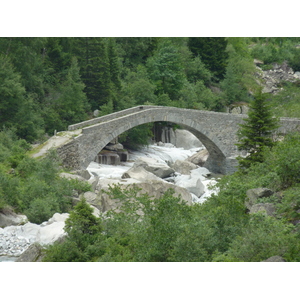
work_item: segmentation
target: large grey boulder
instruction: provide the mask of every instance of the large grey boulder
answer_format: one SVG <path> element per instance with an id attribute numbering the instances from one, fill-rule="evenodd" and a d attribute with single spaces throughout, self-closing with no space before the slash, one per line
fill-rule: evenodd
<path id="1" fill-rule="evenodd" d="M 161 140 L 164 143 L 170 143 L 179 148 L 189 149 L 202 147 L 203 145 L 200 140 L 196 137 L 190 132 L 184 129 L 176 129 L 175 132 L 172 128 L 168 127 L 164 127 L 162 131 Z"/>
<path id="2" fill-rule="evenodd" d="M 161 180 L 159 177 L 148 171 L 142 166 L 139 165 L 135 165 L 132 167 L 122 175 L 121 179 L 131 178 L 135 179 L 139 181 L 159 180 Z"/>
<path id="3" fill-rule="evenodd" d="M 273 256 L 263 261 L 264 262 L 286 262 L 286 260 L 285 260 L 280 256 Z"/>
<path id="4" fill-rule="evenodd" d="M 174 195 L 178 197 L 180 196 L 184 202 L 188 204 L 192 204 L 192 196 L 186 189 L 166 182 L 162 180 L 156 181 L 158 180 L 150 180 L 146 182 L 139 182 L 126 184 L 122 184 L 121 187 L 123 189 L 136 187 L 141 190 L 137 193 L 137 196 L 141 196 L 143 194 L 148 194 L 150 197 L 159 198 L 170 189 L 174 189 Z M 119 210 L 121 206 L 121 203 L 119 199 L 111 199 L 111 197 L 104 192 L 108 190 L 108 188 L 104 188 L 98 195 L 98 197 L 93 201 L 93 205 L 97 207 L 100 211 L 105 212 L 112 209 Z"/>
<path id="5" fill-rule="evenodd" d="M 175 184 L 185 189 L 198 197 L 200 197 L 204 194 L 204 190 L 205 188 L 199 176 L 182 175 L 175 178 Z"/>
<path id="6" fill-rule="evenodd" d="M 82 181 L 86 181 L 86 179 L 79 175 L 73 174 L 63 172 L 58 175 L 62 178 L 65 178 L 70 180 L 72 179 Z"/>
<path id="7" fill-rule="evenodd" d="M 257 203 L 258 203 L 258 199 L 261 198 L 269 197 L 275 193 L 271 190 L 266 188 L 256 188 L 254 189 L 250 189 L 246 191 L 247 198 L 245 202 L 246 207 L 250 210 L 253 205 Z"/>
<path id="8" fill-rule="evenodd" d="M 275 216 L 276 209 L 275 208 L 274 204 L 270 203 L 256 203 L 258 204 L 254 204 L 250 209 L 249 213 L 251 214 L 261 212 L 266 215 L 271 216 Z"/>
<path id="9" fill-rule="evenodd" d="M 170 167 L 166 164 L 160 162 L 153 158 L 145 157 L 140 157 L 140 158 L 136 160 L 133 166 L 133 168 L 140 167 L 144 168 L 147 171 L 151 173 L 160 178 L 164 178 L 168 177 L 172 174 L 174 173 L 174 169 Z"/>
<path id="10" fill-rule="evenodd" d="M 24 215 L 19 215 L 15 213 L 11 210 L 5 210 L 5 209 L 0 212 L 0 227 L 5 227 L 13 225 L 19 225 L 28 222 L 28 220 L 26 216 Z"/>
<path id="11" fill-rule="evenodd" d="M 99 163 L 100 164 L 115 165 L 119 165 L 121 161 L 120 158 L 120 156 L 115 152 L 105 151 L 101 151 L 95 158 L 95 162 Z"/>
<path id="12" fill-rule="evenodd" d="M 16 262 L 41 262 L 43 257 L 43 247 L 40 245 L 36 243 L 35 243 L 31 245 L 16 259 L 15 263 Z"/>
<path id="13" fill-rule="evenodd" d="M 186 161 L 176 160 L 174 164 L 172 164 L 172 168 L 177 172 L 184 175 L 190 175 L 191 171 L 197 168 L 197 165 L 189 161 Z"/>
<path id="14" fill-rule="evenodd" d="M 203 149 L 194 154 L 186 160 L 194 164 L 203 167 L 209 155 L 209 153 L 207 149 Z"/>

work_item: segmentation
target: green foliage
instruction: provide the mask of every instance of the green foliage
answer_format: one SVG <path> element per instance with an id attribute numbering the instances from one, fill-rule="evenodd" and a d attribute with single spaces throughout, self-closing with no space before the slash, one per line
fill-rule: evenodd
<path id="1" fill-rule="evenodd" d="M 289 261 L 298 261 L 299 259 L 300 242 L 297 233 L 293 233 L 292 230 L 294 226 L 283 222 L 274 218 L 258 214 L 253 214 L 250 219 L 248 225 L 243 228 L 241 235 L 237 236 L 230 245 L 230 248 L 224 253 L 214 258 L 215 261 L 229 261 L 252 262 L 257 262 L 265 260 L 270 257 L 278 255 L 281 256 Z"/>
<path id="2" fill-rule="evenodd" d="M 133 128 L 125 132 L 119 136 L 119 142 L 121 143 L 127 148 L 131 149 L 136 150 L 140 149 L 140 147 L 145 146 L 149 144 L 149 138 L 151 138 L 153 134 L 152 133 L 151 128 L 152 130 L 152 126 L 151 122 L 146 124 L 140 125 Z"/>
<path id="3" fill-rule="evenodd" d="M 90 190 L 90 186 L 87 183 L 76 180 L 69 180 L 59 177 L 59 163 L 58 158 L 55 152 L 51 152 L 44 159 L 38 160 L 27 156 L 26 152 L 30 147 L 26 141 L 17 138 L 16 134 L 10 130 L 0 132 L 0 201 L 1 207 L 10 206 L 18 212 L 25 212 L 30 222 L 39 223 L 46 221 L 56 212 L 67 212 L 71 207 L 71 198 L 74 190 L 81 193 Z"/>
<path id="4" fill-rule="evenodd" d="M 249 104 L 250 109 L 248 115 L 248 117 L 242 125 L 241 123 L 238 133 L 239 142 L 237 145 L 239 150 L 245 150 L 250 154 L 244 158 L 240 158 L 239 163 L 241 168 L 249 167 L 252 164 L 256 162 L 262 162 L 263 160 L 262 154 L 265 147 L 272 147 L 275 143 L 273 140 L 272 135 L 273 131 L 279 126 L 277 119 L 273 117 L 269 106 L 266 100 L 266 95 L 261 93 L 256 93 L 254 100 Z"/>
<path id="5" fill-rule="evenodd" d="M 183 67 L 178 49 L 173 45 L 167 42 L 160 45 L 159 49 L 154 53 L 154 55 L 147 60 L 147 67 L 149 74 L 150 78 L 157 88 L 158 94 L 167 93 L 173 101 L 173 99 L 177 99 L 179 90 L 182 88 L 184 82 L 185 76 Z"/>
<path id="6" fill-rule="evenodd" d="M 300 118 L 300 99 L 299 88 L 295 82 L 295 84 L 289 83 L 285 83 L 284 86 L 283 90 L 281 91 L 277 94 L 271 97 L 272 100 L 270 104 L 272 107 L 273 112 L 275 116 L 279 117 L 283 117 Z"/>
<path id="7" fill-rule="evenodd" d="M 192 53 L 196 56 L 200 56 L 201 60 L 205 65 L 212 73 L 215 77 L 218 80 L 222 79 L 225 73 L 225 69 L 227 64 L 228 54 L 226 51 L 227 43 L 226 38 L 222 37 L 191 37 L 188 41 L 188 46 Z"/>

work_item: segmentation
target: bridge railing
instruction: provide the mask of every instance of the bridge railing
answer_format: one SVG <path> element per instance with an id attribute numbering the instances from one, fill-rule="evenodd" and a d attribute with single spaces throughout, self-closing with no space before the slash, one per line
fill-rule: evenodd
<path id="1" fill-rule="evenodd" d="M 68 126 L 68 131 L 71 131 L 83 128 L 89 126 L 104 122 L 127 115 L 133 113 L 138 112 L 142 110 L 152 109 L 154 108 L 158 108 L 161 106 L 151 106 L 145 105 L 143 106 L 139 106 L 127 109 L 117 112 L 106 115 L 89 120 L 74 124 Z"/>

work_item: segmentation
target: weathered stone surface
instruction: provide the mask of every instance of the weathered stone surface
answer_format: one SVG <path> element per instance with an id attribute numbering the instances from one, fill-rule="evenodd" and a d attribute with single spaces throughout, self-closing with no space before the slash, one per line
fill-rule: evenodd
<path id="1" fill-rule="evenodd" d="M 40 245 L 36 243 L 28 247 L 16 260 L 16 262 L 41 262 L 43 257 L 43 247 Z"/>
<path id="2" fill-rule="evenodd" d="M 285 260 L 280 256 L 273 256 L 269 258 L 268 259 L 263 261 L 264 262 L 286 262 L 286 260 Z"/>
<path id="3" fill-rule="evenodd" d="M 185 161 L 177 160 L 173 165 L 172 163 L 172 168 L 177 172 L 181 174 L 188 175 L 190 175 L 192 170 L 197 168 L 197 165 L 189 161 Z"/>
<path id="4" fill-rule="evenodd" d="M 285 81 L 294 82 L 299 79 L 298 75 L 297 73 L 299 72 L 294 73 L 293 69 L 288 66 L 286 62 L 284 62 L 281 64 L 274 63 L 272 69 L 263 71 L 261 68 L 257 67 L 258 72 L 257 75 L 258 77 L 262 78 L 263 82 L 263 93 L 270 93 L 275 94 L 279 92 L 279 91 L 283 89 L 278 87 L 280 83 Z"/>
<path id="5" fill-rule="evenodd" d="M 192 197 L 190 193 L 185 189 L 181 187 L 171 184 L 161 180 L 157 181 L 158 180 L 150 180 L 146 182 L 140 182 L 129 184 L 120 185 L 122 188 L 135 187 L 142 189 L 138 194 L 138 196 L 147 193 L 150 197 L 159 198 L 169 189 L 174 189 L 175 193 L 175 196 L 180 197 L 188 204 L 192 204 Z M 93 205 L 97 207 L 100 211 L 105 212 L 112 209 L 119 209 L 121 204 L 118 199 L 111 199 L 106 193 L 100 192 L 97 198 L 93 201 Z"/>
<path id="6" fill-rule="evenodd" d="M 72 172 L 72 174 L 80 176 L 85 179 L 88 180 L 91 178 L 91 174 L 86 170 L 76 170 Z"/>
<path id="7" fill-rule="evenodd" d="M 14 225 L 24 224 L 25 223 L 29 221 L 25 215 L 19 215 L 10 210 L 2 210 L 0 213 L 0 227 L 4 227 Z"/>
<path id="8" fill-rule="evenodd" d="M 271 190 L 266 188 L 256 188 L 254 189 L 250 189 L 246 191 L 247 199 L 246 198 L 245 204 L 248 209 L 251 209 L 252 206 L 257 203 L 257 199 L 261 198 L 268 197 L 274 194 L 275 193 Z"/>
<path id="9" fill-rule="evenodd" d="M 81 176 L 73 174 L 63 172 L 59 174 L 60 177 L 68 179 L 72 179 L 82 181 L 86 181 L 86 179 Z"/>
<path id="10" fill-rule="evenodd" d="M 120 159 L 119 155 L 115 152 L 112 152 L 107 151 L 103 152 L 100 152 L 96 157 L 94 161 L 100 164 L 117 165 L 119 165 L 121 160 Z"/>
<path id="11" fill-rule="evenodd" d="M 127 172 L 125 172 L 122 176 L 123 179 L 130 178 L 136 179 L 136 180 L 140 181 L 157 180 L 161 180 L 159 177 L 148 171 L 144 169 L 144 167 L 137 165 L 139 166 L 134 165 L 134 166 L 130 168 Z"/>
<path id="12" fill-rule="evenodd" d="M 203 145 L 201 142 L 197 137 L 187 130 L 183 129 L 176 129 L 174 132 L 173 128 L 169 127 L 164 127 L 162 131 L 161 141 L 164 143 L 170 143 L 179 148 L 187 149 L 203 147 Z"/>
<path id="13" fill-rule="evenodd" d="M 106 144 L 105 149 L 112 151 L 116 151 L 125 149 L 124 148 L 123 145 L 119 143 L 115 144 L 111 144 L 111 143 L 107 145 Z"/>
<path id="14" fill-rule="evenodd" d="M 275 216 L 276 209 L 275 208 L 274 204 L 270 203 L 260 203 L 252 205 L 249 212 L 250 214 L 260 212 L 264 213 L 266 215 L 271 216 Z"/>
<path id="15" fill-rule="evenodd" d="M 168 177 L 172 174 L 174 173 L 174 169 L 169 167 L 167 164 L 163 164 L 152 158 L 146 157 L 140 157 L 139 159 L 135 161 L 133 168 L 140 167 L 144 168 L 147 171 L 151 173 L 160 178 L 164 178 Z"/>
<path id="16" fill-rule="evenodd" d="M 196 165 L 203 167 L 207 159 L 208 159 L 209 153 L 207 150 L 208 149 L 202 149 L 187 159 L 187 161 L 188 161 Z"/>

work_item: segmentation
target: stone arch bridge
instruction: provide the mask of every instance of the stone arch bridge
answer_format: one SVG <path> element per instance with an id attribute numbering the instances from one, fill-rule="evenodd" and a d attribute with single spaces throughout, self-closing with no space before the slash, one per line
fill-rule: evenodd
<path id="1" fill-rule="evenodd" d="M 246 115 L 213 112 L 170 107 L 154 106 L 139 106 L 69 126 L 67 131 L 74 132 L 73 137 L 64 144 L 58 147 L 57 151 L 63 162 L 64 166 L 74 170 L 85 169 L 101 150 L 111 141 L 124 132 L 136 126 L 147 123 L 153 122 L 164 121 L 178 124 L 192 133 L 198 138 L 207 149 L 209 153 L 209 157 L 205 165 L 211 172 L 225 174 L 233 173 L 237 165 L 236 156 L 243 154 L 238 151 L 236 146 L 237 140 L 236 134 L 239 127 L 238 124 L 242 122 Z M 292 131 L 300 131 L 300 119 L 281 118 L 281 125 L 276 134 L 285 134 Z"/>

